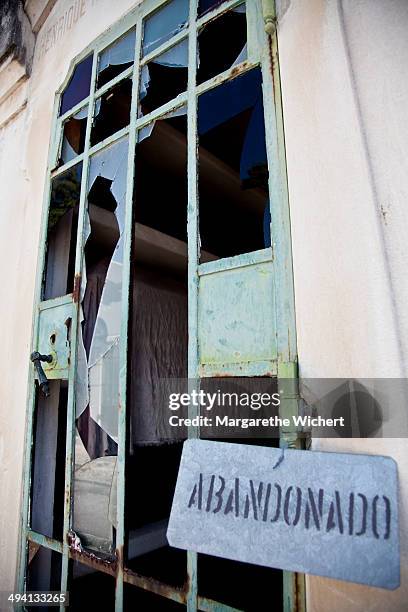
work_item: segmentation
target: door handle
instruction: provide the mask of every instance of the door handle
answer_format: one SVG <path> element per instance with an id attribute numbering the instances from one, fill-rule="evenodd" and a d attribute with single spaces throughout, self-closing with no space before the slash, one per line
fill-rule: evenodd
<path id="1" fill-rule="evenodd" d="M 41 364 L 42 361 L 50 363 L 54 360 L 52 355 L 43 355 L 36 351 L 31 354 L 30 360 L 33 362 L 37 372 L 39 382 L 39 386 L 46 398 L 50 395 L 49 388 L 49 383 Z"/>

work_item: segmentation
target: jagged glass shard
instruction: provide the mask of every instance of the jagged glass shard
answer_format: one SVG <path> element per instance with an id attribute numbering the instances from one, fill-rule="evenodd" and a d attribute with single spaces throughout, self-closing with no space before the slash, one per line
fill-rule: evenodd
<path id="1" fill-rule="evenodd" d="M 247 29 L 245 3 L 213 20 L 200 30 L 198 38 L 199 58 L 199 64 L 197 74 L 197 79 L 198 83 L 202 83 L 228 69 L 241 63 L 247 59 Z"/>
<path id="2" fill-rule="evenodd" d="M 144 25 L 143 48 L 143 54 L 146 55 L 164 43 L 181 30 L 187 24 L 188 20 L 189 3 L 188 0 L 173 0 L 160 10 L 156 12 L 145 20 Z"/>
<path id="3" fill-rule="evenodd" d="M 167 51 L 156 57 L 150 62 L 143 66 L 141 78 L 140 91 L 140 104 L 141 108 L 139 114 L 144 115 L 159 107 L 174 98 L 187 89 L 188 73 L 188 41 L 185 39 Z"/>
<path id="4" fill-rule="evenodd" d="M 135 46 L 135 30 L 132 30 L 100 53 L 98 64 L 98 80 L 97 78 L 98 87 L 100 87 L 111 80 L 122 72 L 127 68 L 131 66 L 134 60 Z"/>
<path id="5" fill-rule="evenodd" d="M 88 110 L 88 106 L 85 106 L 84 108 L 64 122 L 63 131 L 63 138 L 61 147 L 60 164 L 65 164 L 79 155 L 84 151 L 86 127 Z"/>
<path id="6" fill-rule="evenodd" d="M 102 96 L 96 100 L 95 105 L 94 119 L 91 134 L 91 146 L 107 138 L 129 124 L 130 116 L 132 82 L 130 77 L 121 81 L 116 85 L 110 89 Z"/>

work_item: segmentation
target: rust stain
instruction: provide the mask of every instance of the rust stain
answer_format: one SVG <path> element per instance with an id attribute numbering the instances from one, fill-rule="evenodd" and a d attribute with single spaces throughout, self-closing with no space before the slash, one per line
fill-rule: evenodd
<path id="1" fill-rule="evenodd" d="M 240 73 L 245 71 L 248 67 L 248 62 L 246 61 L 241 64 L 233 68 L 231 72 L 231 76 L 235 76 Z"/>
<path id="2" fill-rule="evenodd" d="M 294 597 L 295 601 L 294 602 L 294 608 L 295 612 L 304 612 L 305 609 L 304 604 L 304 588 L 303 590 L 304 582 L 304 576 L 296 572 L 294 575 Z"/>
<path id="3" fill-rule="evenodd" d="M 223 74 L 220 75 L 214 79 L 214 85 L 211 87 L 213 88 L 217 85 L 224 82 L 227 82 L 238 75 L 248 70 L 250 66 L 249 65 L 248 61 L 244 61 L 244 62 L 237 66 L 232 69 L 227 79 L 225 81 L 225 78 Z"/>
<path id="4" fill-rule="evenodd" d="M 272 44 L 269 37 L 269 39 L 268 50 L 270 58 L 272 77 L 272 81 L 274 97 L 275 99 L 275 81 L 274 76 L 276 67 L 275 63 L 276 63 L 275 57 L 272 50 Z"/>
<path id="5" fill-rule="evenodd" d="M 237 376 L 226 372 L 216 372 L 211 375 L 211 378 L 232 378 Z"/>
<path id="6" fill-rule="evenodd" d="M 153 578 L 148 578 L 125 568 L 124 571 L 124 581 L 128 583 L 148 591 L 162 596 L 182 604 L 186 605 L 187 601 L 187 587 L 186 585 L 181 589 L 163 583 Z"/>
<path id="7" fill-rule="evenodd" d="M 30 565 L 33 559 L 37 553 L 40 548 L 40 545 L 34 542 L 30 541 L 29 540 L 28 560 L 28 565 Z"/>
<path id="8" fill-rule="evenodd" d="M 78 550 L 70 548 L 69 554 L 70 558 L 90 567 L 94 568 L 96 570 L 110 575 L 116 578 L 117 570 L 117 565 L 116 561 L 111 561 L 104 559 L 102 559 L 91 553 L 87 551 L 83 550 L 80 553 Z"/>
<path id="9" fill-rule="evenodd" d="M 43 540 L 45 546 L 51 549 L 53 549 L 54 544 L 54 540 L 50 537 L 49 536 L 41 535 L 41 539 Z M 30 532 L 28 535 L 29 545 L 38 546 L 40 549 L 41 545 L 37 543 L 30 539 Z"/>
<path id="10" fill-rule="evenodd" d="M 72 295 L 73 297 L 73 302 L 78 304 L 79 300 L 80 292 L 81 280 L 81 276 L 79 273 L 75 275 L 74 280 L 74 286 Z"/>
<path id="11" fill-rule="evenodd" d="M 123 555 L 123 546 L 119 546 L 116 550 L 115 552 L 116 554 L 117 563 L 119 567 L 123 565 L 124 560 Z"/>
<path id="12" fill-rule="evenodd" d="M 116 577 L 118 571 L 119 563 L 123 561 L 123 547 L 118 547 L 115 552 L 117 556 L 110 558 L 100 558 L 93 553 L 83 549 L 79 537 L 72 531 L 68 533 L 69 554 L 70 558 L 109 575 Z M 182 604 L 186 605 L 187 601 L 187 585 L 180 589 L 161 582 L 153 578 L 145 577 L 124 567 L 124 582 L 128 583 L 148 591 L 167 598 Z"/>
<path id="13" fill-rule="evenodd" d="M 69 554 L 70 558 L 109 575 L 116 577 L 118 565 L 116 558 L 100 558 L 93 553 L 83 549 L 79 538 L 73 531 L 69 532 L 67 537 L 69 548 Z"/>

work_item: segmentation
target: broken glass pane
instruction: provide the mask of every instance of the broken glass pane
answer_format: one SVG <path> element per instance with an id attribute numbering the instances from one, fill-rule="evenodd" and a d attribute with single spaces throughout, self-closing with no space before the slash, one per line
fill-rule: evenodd
<path id="1" fill-rule="evenodd" d="M 122 311 L 122 273 L 128 142 L 126 137 L 91 157 L 88 188 L 88 207 L 85 228 L 85 262 L 81 298 L 81 319 L 76 387 L 76 408 L 77 428 L 74 515 L 74 528 L 84 545 L 109 554 L 114 548 L 114 535 L 116 527 L 116 463 L 118 432 L 119 383 L 119 354 Z"/>
<path id="2" fill-rule="evenodd" d="M 43 299 L 50 299 L 70 293 L 73 289 L 78 209 L 79 205 L 82 169 L 82 162 L 81 162 L 51 180 L 51 192 L 47 236 L 47 250 L 43 292 Z"/>
<path id="3" fill-rule="evenodd" d="M 129 337 L 129 385 L 128 394 L 129 420 L 125 519 L 126 533 L 127 567 L 134 571 L 180 588 L 186 583 L 186 554 L 169 546 L 166 537 L 167 524 L 178 471 L 185 429 L 170 427 L 166 415 L 167 398 L 174 388 L 174 378 L 185 378 L 187 374 L 187 310 L 188 296 L 187 285 L 187 128 L 186 105 L 153 122 L 139 131 L 135 167 L 134 215 Z"/>
<path id="4" fill-rule="evenodd" d="M 135 185 L 135 221 L 186 243 L 187 239 L 187 145 L 186 134 L 187 130 L 186 111 L 185 105 L 154 122 L 150 123 L 139 131 L 135 170 L 136 174 Z M 148 252 L 146 244 L 143 246 L 143 252 Z M 142 257 L 142 248 L 139 250 L 138 257 Z M 156 180 L 159 175 L 161 180 Z"/>
<path id="5" fill-rule="evenodd" d="M 91 145 L 98 143 L 128 125 L 130 120 L 132 80 L 128 78 L 121 81 L 102 96 L 95 101 L 95 110 L 93 124 L 91 132 Z"/>
<path id="6" fill-rule="evenodd" d="M 140 100 L 141 114 L 146 114 L 157 108 L 176 97 L 187 89 L 188 73 L 188 41 L 186 39 L 154 59 L 143 67 L 141 76 L 140 93 Z"/>
<path id="7" fill-rule="evenodd" d="M 189 0 L 173 0 L 162 8 L 146 19 L 144 23 L 143 48 L 143 55 L 148 54 L 168 40 L 183 28 L 187 23 L 188 20 Z"/>
<path id="8" fill-rule="evenodd" d="M 262 79 L 260 69 L 254 69 L 239 77 L 201 95 L 198 104 L 198 129 L 200 141 L 199 153 L 200 233 L 203 249 L 219 257 L 227 257 L 265 248 L 268 238 L 264 233 L 264 219 L 268 212 L 268 171 L 266 151 L 262 92 Z"/>
<path id="9" fill-rule="evenodd" d="M 199 53 L 199 65 L 197 73 L 197 82 L 201 83 L 234 66 L 239 64 L 247 59 L 247 30 L 246 21 L 245 4 L 244 4 L 222 15 L 218 18 L 209 22 L 199 33 L 198 39 Z"/>
<path id="10" fill-rule="evenodd" d="M 132 30 L 99 54 L 97 84 L 98 88 L 107 83 L 133 64 L 135 51 L 135 30 Z"/>
<path id="11" fill-rule="evenodd" d="M 91 54 L 76 66 L 69 82 L 63 93 L 61 98 L 60 115 L 64 114 L 89 95 L 90 91 L 91 77 L 93 57 Z"/>
<path id="12" fill-rule="evenodd" d="M 88 109 L 88 106 L 85 107 L 64 122 L 63 131 L 63 137 L 59 165 L 65 164 L 84 151 L 86 129 Z"/>

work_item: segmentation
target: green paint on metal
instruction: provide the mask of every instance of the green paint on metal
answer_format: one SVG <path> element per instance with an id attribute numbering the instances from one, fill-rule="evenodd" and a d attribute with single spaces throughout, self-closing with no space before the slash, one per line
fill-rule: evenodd
<path id="1" fill-rule="evenodd" d="M 190 384 L 198 388 L 197 382 L 198 372 L 198 275 L 199 249 L 198 202 L 198 183 L 197 162 L 198 140 L 197 117 L 196 75 L 197 59 L 197 0 L 189 0 L 189 40 L 188 47 L 187 132 L 187 161 L 188 183 L 187 221 L 188 239 L 188 345 L 188 376 Z M 197 608 L 198 585 L 197 568 L 197 553 L 193 551 L 187 551 L 187 612 L 195 612 Z M 197 427 L 188 427 L 188 438 L 199 437 L 199 431 Z M 198 414 L 198 408 L 191 407 L 188 414 L 192 418 Z"/>
<path id="2" fill-rule="evenodd" d="M 273 260 L 273 253 L 271 248 L 267 248 L 261 250 L 221 259 L 205 263 L 199 265 L 198 274 L 201 276 L 225 270 L 230 270 L 265 262 Z"/>
<path id="3" fill-rule="evenodd" d="M 95 99 L 98 99 L 106 93 L 116 85 L 124 79 L 132 77 L 133 71 L 133 66 L 131 66 L 118 75 L 114 78 L 105 84 L 95 92 Z"/>
<path id="4" fill-rule="evenodd" d="M 58 553 L 62 554 L 62 543 L 56 540 L 35 532 L 31 530 L 27 530 L 27 539 L 31 542 L 35 543 L 45 548 L 48 548 Z"/>
<path id="5" fill-rule="evenodd" d="M 30 362 L 28 374 L 28 391 L 24 459 L 20 531 L 21 543 L 19 553 L 16 585 L 18 592 L 23 592 L 25 588 L 27 553 L 28 548 L 27 537 L 29 518 L 31 471 L 33 440 L 34 406 L 35 400 L 34 375 L 34 365 Z M 52 161 L 52 142 L 49 149 L 43 199 L 41 226 L 39 241 L 39 255 L 37 265 L 35 289 L 34 295 L 37 304 L 41 301 L 42 282 L 46 248 L 46 241 L 50 192 L 49 172 Z M 36 345 L 39 323 L 39 309 L 35 308 L 33 313 L 32 330 L 32 340 L 30 353 L 36 349 Z M 50 133 L 55 134 L 57 120 L 58 102 L 56 98 L 54 102 L 53 120 Z"/>
<path id="6" fill-rule="evenodd" d="M 120 336 L 120 353 L 119 370 L 120 374 L 119 387 L 118 455 L 117 498 L 117 523 L 116 546 L 118 561 L 118 571 L 116 579 L 115 600 L 115 612 L 120 612 L 123 608 L 124 549 L 125 543 L 125 472 L 126 450 L 126 418 L 127 396 L 127 372 L 129 301 L 131 258 L 132 228 L 133 218 L 133 190 L 136 144 L 137 140 L 136 121 L 140 72 L 139 67 L 142 37 L 141 21 L 139 20 L 136 27 L 135 60 L 132 81 L 131 122 L 129 128 L 128 156 L 124 240 L 124 257 L 122 275 L 122 316 Z"/>
<path id="7" fill-rule="evenodd" d="M 45 373 L 48 379 L 67 379 L 69 370 L 71 343 L 71 325 L 74 314 L 74 310 L 72 299 L 67 303 L 65 296 L 61 299 L 48 300 L 53 302 L 53 307 L 40 309 L 39 318 L 39 324 L 37 344 L 37 350 L 42 354 L 50 354 L 54 357 L 51 363 L 44 362 L 42 366 Z"/>
<path id="8" fill-rule="evenodd" d="M 155 58 L 161 55 L 178 44 L 182 41 L 188 38 L 189 32 L 189 27 L 184 27 L 181 31 L 170 39 L 165 42 L 161 45 L 157 47 L 152 51 L 144 56 L 139 64 L 142 66 L 149 63 Z"/>
<path id="9" fill-rule="evenodd" d="M 273 273 L 273 262 L 267 262 L 223 270 L 200 277 L 199 294 L 199 328 L 200 366 L 219 364 L 251 364 L 251 362 L 270 362 L 266 369 L 270 373 L 277 356 L 274 310 Z M 247 375 L 245 371 L 240 375 Z"/>
<path id="10" fill-rule="evenodd" d="M 97 59 L 96 51 L 93 53 L 93 60 L 87 122 L 84 151 L 84 161 L 82 174 L 80 200 L 79 205 L 76 249 L 75 262 L 75 278 L 79 284 L 75 306 L 76 311 L 72 319 L 71 338 L 71 355 L 68 385 L 67 418 L 65 478 L 63 531 L 64 535 L 61 574 L 61 592 L 68 592 L 68 573 L 69 551 L 68 535 L 72 526 L 72 509 L 73 487 L 75 420 L 75 377 L 77 358 L 77 350 L 78 330 L 80 311 L 80 281 L 82 273 L 84 256 L 84 231 L 86 208 L 89 164 L 88 159 L 90 144 L 90 135 L 94 111 L 93 96 L 96 81 Z M 64 606 L 60 605 L 60 612 L 64 612 Z"/>

